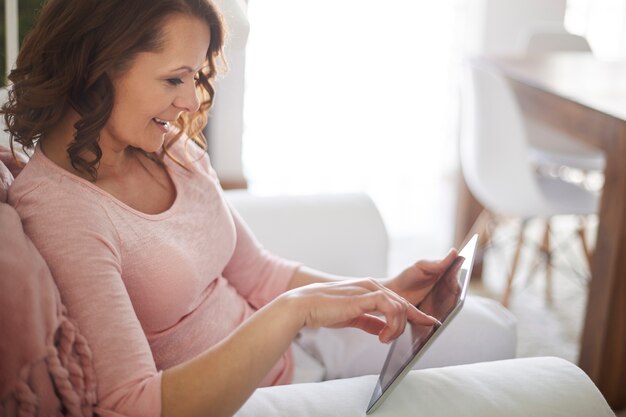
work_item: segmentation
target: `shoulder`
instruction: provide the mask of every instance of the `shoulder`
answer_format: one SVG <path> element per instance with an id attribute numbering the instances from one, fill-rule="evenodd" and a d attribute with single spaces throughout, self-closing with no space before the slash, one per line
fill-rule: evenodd
<path id="1" fill-rule="evenodd" d="M 38 240 L 42 238 L 68 238 L 76 233 L 90 233 L 109 234 L 107 240 L 113 239 L 117 240 L 117 234 L 113 229 L 107 210 L 103 206 L 102 200 L 86 181 L 61 172 L 62 168 L 50 166 L 51 162 L 42 160 L 41 156 L 35 153 L 11 186 L 8 193 L 8 201 L 18 213 L 22 221 L 24 228 L 33 240 Z"/>
<path id="2" fill-rule="evenodd" d="M 72 175 L 45 158 L 40 152 L 36 151 L 9 189 L 8 196 L 9 203 L 20 211 L 24 207 L 33 205 L 54 208 L 62 208 L 73 211 L 72 206 L 77 208 L 88 206 L 98 206 L 97 199 L 97 194 L 94 190 L 95 186 L 91 185 L 87 181 Z"/>

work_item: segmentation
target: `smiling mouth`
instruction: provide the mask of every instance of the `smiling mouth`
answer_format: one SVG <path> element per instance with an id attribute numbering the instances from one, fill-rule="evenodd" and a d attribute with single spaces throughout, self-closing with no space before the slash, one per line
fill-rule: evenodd
<path id="1" fill-rule="evenodd" d="M 152 119 L 153 121 L 164 128 L 169 130 L 169 128 L 171 124 L 169 121 L 165 120 L 156 117 Z"/>

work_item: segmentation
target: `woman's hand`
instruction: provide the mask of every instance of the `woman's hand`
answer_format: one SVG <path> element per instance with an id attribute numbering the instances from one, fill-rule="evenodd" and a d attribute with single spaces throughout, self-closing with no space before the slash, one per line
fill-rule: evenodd
<path id="1" fill-rule="evenodd" d="M 385 287 L 399 295 L 413 305 L 417 305 L 426 295 L 441 276 L 444 271 L 450 266 L 458 254 L 457 249 L 451 249 L 444 259 L 434 261 L 420 260 L 405 270 L 397 276 L 386 280 L 380 281 Z"/>
<path id="2" fill-rule="evenodd" d="M 295 306 L 293 313 L 301 315 L 303 326 L 314 328 L 323 327 L 337 328 L 346 327 L 355 327 L 378 336 L 381 342 L 388 343 L 401 335 L 404 330 L 407 320 L 422 325 L 431 325 L 440 324 L 436 319 L 423 313 L 402 297 L 387 288 L 378 281 L 371 279 L 361 279 L 308 285 L 291 290 L 281 296 L 294 302 L 290 305 Z M 384 319 L 374 314 L 382 315 Z"/>

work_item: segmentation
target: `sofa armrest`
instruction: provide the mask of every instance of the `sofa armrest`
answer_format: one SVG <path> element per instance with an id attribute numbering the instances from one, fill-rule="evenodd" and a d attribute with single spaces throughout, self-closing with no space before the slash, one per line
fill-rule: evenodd
<path id="1" fill-rule="evenodd" d="M 466 416 L 499 417 L 533 416 L 550 417 L 564 416 L 573 417 L 614 417 L 614 414 L 596 387 L 583 371 L 576 366 L 562 359 L 547 357 L 517 359 L 414 371 L 410 372 L 402 382 L 373 415 L 380 417 L 462 417 Z M 356 378 L 334 380 L 318 383 L 299 384 L 258 389 L 235 417 L 250 417 L 265 416 L 282 417 L 363 416 L 376 382 L 377 376 L 370 375 Z"/>
<path id="2" fill-rule="evenodd" d="M 226 191 L 225 195 L 231 206 L 239 212 L 264 247 L 274 254 L 303 263 L 308 266 L 327 272 L 340 275 L 382 277 L 387 275 L 388 237 L 381 217 L 371 198 L 362 193 L 348 194 L 329 194 L 294 196 L 256 196 L 244 191 Z"/>

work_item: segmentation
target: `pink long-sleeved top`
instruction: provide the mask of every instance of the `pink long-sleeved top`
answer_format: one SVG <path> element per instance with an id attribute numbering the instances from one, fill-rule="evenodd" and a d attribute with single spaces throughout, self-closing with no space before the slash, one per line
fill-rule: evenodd
<path id="1" fill-rule="evenodd" d="M 98 386 L 97 412 L 102 415 L 157 416 L 161 415 L 161 376 L 163 370 L 200 354 L 227 336 L 256 311 L 285 290 L 298 265 L 270 255 L 262 248 L 239 216 L 225 201 L 215 171 L 211 168 L 208 156 L 192 143 L 187 146 L 192 165 L 191 170 L 186 170 L 167 157 L 163 160 L 176 189 L 176 199 L 169 210 L 150 216 L 131 208 L 91 183 L 65 171 L 47 158 L 39 148 L 9 190 L 9 201 L 18 211 L 26 231 L 50 267 L 70 316 L 75 320 L 91 347 Z M 290 352 L 286 352 L 263 381 L 262 385 L 289 383 L 294 371 Z M 186 161 L 182 140 L 171 149 L 179 160 Z"/>

